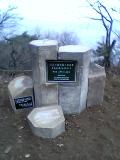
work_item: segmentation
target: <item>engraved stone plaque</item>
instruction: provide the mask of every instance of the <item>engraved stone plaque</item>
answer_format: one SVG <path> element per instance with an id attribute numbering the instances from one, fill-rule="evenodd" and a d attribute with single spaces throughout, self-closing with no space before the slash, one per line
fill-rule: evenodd
<path id="1" fill-rule="evenodd" d="M 50 82 L 76 82 L 76 63 L 78 62 L 71 60 L 48 60 L 46 61 L 47 75 L 47 81 Z"/>

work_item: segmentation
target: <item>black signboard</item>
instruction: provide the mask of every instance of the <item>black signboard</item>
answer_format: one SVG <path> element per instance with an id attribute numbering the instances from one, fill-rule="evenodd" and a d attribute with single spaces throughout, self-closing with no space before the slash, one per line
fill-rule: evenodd
<path id="1" fill-rule="evenodd" d="M 32 96 L 27 96 L 29 97 L 25 97 L 14 99 L 15 104 L 16 108 L 16 109 L 20 109 L 33 107 L 33 103 Z"/>
<path id="2" fill-rule="evenodd" d="M 76 61 L 70 60 L 50 60 L 46 61 L 47 65 L 46 63 L 47 67 L 47 81 L 50 82 L 75 82 L 76 80 Z"/>

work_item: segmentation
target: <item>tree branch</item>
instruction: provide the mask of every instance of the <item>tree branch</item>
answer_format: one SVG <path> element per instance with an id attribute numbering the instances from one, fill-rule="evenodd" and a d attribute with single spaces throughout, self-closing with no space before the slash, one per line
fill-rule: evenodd
<path id="1" fill-rule="evenodd" d="M 89 19 L 95 20 L 99 20 L 100 22 L 100 19 L 106 31 L 106 37 L 105 48 L 103 49 L 105 49 L 104 53 L 101 49 L 101 53 L 104 55 L 105 59 L 105 66 L 108 67 L 110 66 L 110 56 L 112 49 L 115 44 L 115 43 L 113 40 L 111 44 L 111 34 L 113 25 L 113 21 L 112 16 L 111 16 L 109 11 L 108 10 L 104 5 L 104 4 L 101 3 L 100 0 L 98 0 L 93 4 L 88 0 L 87 1 L 94 11 L 96 11 L 101 18 L 91 18 Z"/>
<path id="2" fill-rule="evenodd" d="M 21 20 L 22 19 L 12 12 L 17 8 L 15 7 L 11 7 L 7 9 L 7 10 L 2 13 L 0 13 L 0 29 L 9 28 L 16 26 L 16 24 L 17 20 Z"/>
<path id="3" fill-rule="evenodd" d="M 97 20 L 101 21 L 103 19 L 99 18 L 97 18 L 85 17 L 92 20 Z"/>
<path id="4" fill-rule="evenodd" d="M 101 4 L 100 0 L 98 3 L 99 3 L 101 7 L 105 10 L 109 17 L 112 22 L 113 20 L 109 12 L 106 7 L 102 4 Z"/>

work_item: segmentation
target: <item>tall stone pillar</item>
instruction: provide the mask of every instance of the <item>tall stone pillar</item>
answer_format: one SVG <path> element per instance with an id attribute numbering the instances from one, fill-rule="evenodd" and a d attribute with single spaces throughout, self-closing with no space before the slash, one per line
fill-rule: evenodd
<path id="1" fill-rule="evenodd" d="M 58 104 L 58 85 L 55 83 L 47 83 L 46 72 L 46 61 L 49 60 L 57 60 L 58 45 L 57 41 L 53 40 L 35 40 L 31 42 L 30 41 L 30 46 L 32 58 L 33 65 L 32 63 L 33 69 L 33 82 L 34 86 L 35 102 L 35 106 L 37 107 L 49 105 Z"/>
<path id="2" fill-rule="evenodd" d="M 89 70 L 90 58 L 90 54 L 91 50 L 88 48 L 78 45 L 69 45 L 67 46 L 63 46 L 59 48 L 58 57 L 59 60 L 72 60 L 76 61 L 76 81 L 74 82 L 63 82 L 59 83 L 59 103 L 61 106 L 63 110 L 63 112 L 68 114 L 79 113 L 84 109 L 86 108 L 88 88 L 88 78 Z"/>

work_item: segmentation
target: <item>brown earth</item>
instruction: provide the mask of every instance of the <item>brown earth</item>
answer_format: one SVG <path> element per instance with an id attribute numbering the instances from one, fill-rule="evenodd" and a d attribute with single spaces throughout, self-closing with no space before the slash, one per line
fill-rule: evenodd
<path id="1" fill-rule="evenodd" d="M 54 139 L 50 140 L 39 138 L 33 135 L 30 129 L 26 120 L 26 117 L 24 113 L 18 114 L 14 114 L 11 108 L 8 97 L 7 88 L 8 81 L 6 77 L 0 77 L 0 160 L 23 160 L 27 159 L 32 160 L 120 160 L 120 74 L 116 75 L 111 72 L 107 77 L 106 84 L 105 92 L 104 101 L 102 106 L 92 107 L 87 109 L 82 113 L 80 115 L 76 115 L 66 116 L 66 132 Z"/>

